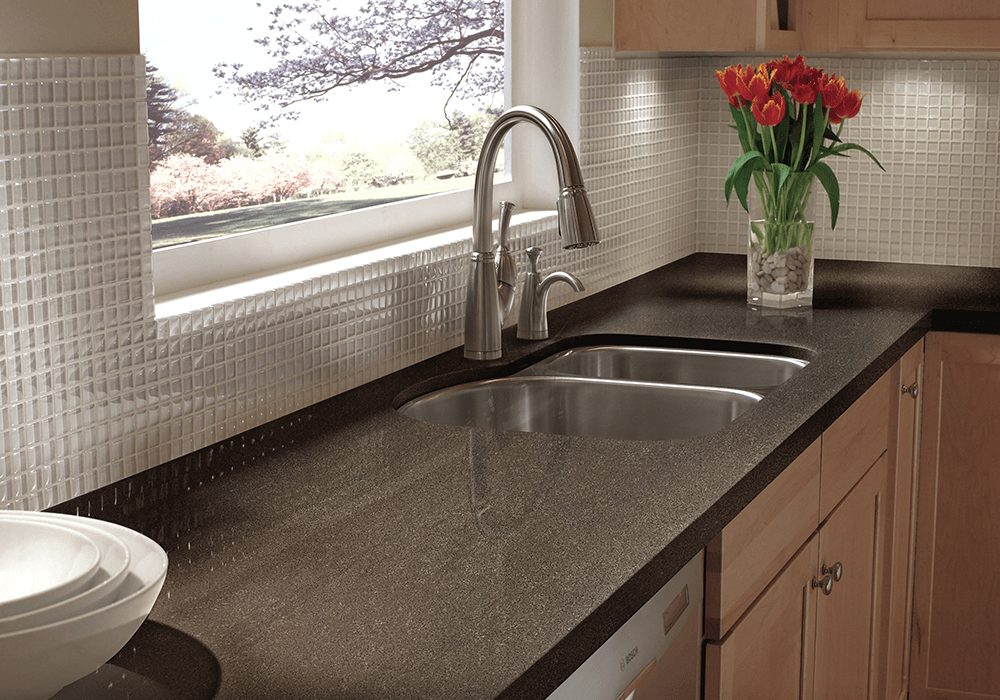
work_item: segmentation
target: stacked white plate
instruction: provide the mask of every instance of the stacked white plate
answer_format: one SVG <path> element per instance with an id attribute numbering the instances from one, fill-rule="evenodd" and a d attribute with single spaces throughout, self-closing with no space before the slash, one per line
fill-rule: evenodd
<path id="1" fill-rule="evenodd" d="M 163 585 L 167 567 L 167 554 L 152 540 L 128 528 L 94 519 L 49 513 L 0 511 L 0 695 L 5 700 L 46 700 L 66 685 L 86 676 L 113 657 L 125 645 L 148 615 Z"/>

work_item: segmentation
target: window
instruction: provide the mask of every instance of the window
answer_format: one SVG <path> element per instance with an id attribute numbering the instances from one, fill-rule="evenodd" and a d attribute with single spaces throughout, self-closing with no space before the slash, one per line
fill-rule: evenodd
<path id="1" fill-rule="evenodd" d="M 346 253 L 379 246 L 436 231 L 467 225 L 471 218 L 471 190 L 467 186 L 456 191 L 389 203 L 372 208 L 278 225 L 217 239 L 156 250 L 153 257 L 154 274 L 158 300 L 179 296 L 191 291 L 219 285 L 228 280 L 257 276 Z M 515 60 L 507 62 L 507 91 L 516 101 L 537 104 L 556 114 L 573 134 L 575 127 L 577 39 L 578 10 L 576 0 L 557 0 L 540 9 L 528 0 L 506 0 L 505 33 L 508 56 L 513 52 Z M 541 51 L 547 64 L 555 42 L 539 33 L 545 29 L 545 22 L 558 29 L 566 49 L 557 70 L 546 73 L 570 96 L 564 101 L 572 105 L 572 109 L 561 112 L 550 104 L 555 93 L 550 86 L 535 87 L 535 93 L 544 96 L 544 100 L 531 100 L 530 89 L 520 89 L 526 96 L 520 98 L 511 78 L 529 66 L 532 73 L 537 73 L 538 61 L 531 57 Z M 509 178 L 498 187 L 495 199 L 512 198 L 514 183 Z M 510 32 L 521 26 L 531 29 L 518 32 L 525 35 L 523 40 L 511 43 Z M 538 146 L 529 146 L 524 149 L 522 168 L 531 169 L 527 150 Z M 164 70 L 144 42 L 152 63 L 160 70 Z M 531 204 L 530 188 L 521 205 Z M 515 163 L 513 180 L 521 180 Z M 178 11 L 172 2 L 170 11 Z M 538 81 L 524 80 L 525 85 Z"/>

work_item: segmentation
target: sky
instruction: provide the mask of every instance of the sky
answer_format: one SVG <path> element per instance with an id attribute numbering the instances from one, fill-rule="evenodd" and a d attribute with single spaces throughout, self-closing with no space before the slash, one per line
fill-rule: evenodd
<path id="1" fill-rule="evenodd" d="M 268 59 L 265 50 L 252 41 L 261 33 L 248 31 L 248 27 L 266 28 L 270 9 L 281 0 L 149 0 L 139 0 L 141 49 L 166 81 L 186 92 L 196 103 L 187 109 L 208 118 L 230 138 L 238 140 L 243 130 L 259 121 L 259 114 L 231 94 L 217 94 L 221 87 L 224 93 L 229 89 L 211 71 L 220 62 L 239 62 L 250 68 L 266 68 Z M 425 120 L 442 120 L 446 90 L 430 86 L 425 76 L 415 76 L 414 88 L 389 93 L 379 83 L 335 91 L 328 101 L 302 106 L 302 117 L 282 128 L 281 139 L 291 148 L 306 148 L 324 134 L 350 133 L 356 136 L 361 144 L 405 138 L 416 125 Z M 365 0 L 341 0 L 335 5 L 342 14 L 354 10 Z"/>

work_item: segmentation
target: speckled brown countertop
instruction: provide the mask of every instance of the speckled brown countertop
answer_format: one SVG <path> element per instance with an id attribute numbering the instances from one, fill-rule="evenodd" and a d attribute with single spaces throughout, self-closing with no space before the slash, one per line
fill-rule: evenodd
<path id="1" fill-rule="evenodd" d="M 930 328 L 992 332 L 1000 329 L 1000 270 L 818 261 L 815 308 L 809 314 L 761 315 L 745 307 L 742 257 L 698 254 L 549 314 L 551 340 L 529 343 L 505 334 L 503 361 L 471 364 L 454 350 L 217 446 L 56 508 L 121 521 L 161 540 L 171 556 L 166 584 L 146 624 L 116 660 L 59 697 L 135 683 L 131 697 L 425 699 L 544 698 Z M 632 340 L 630 336 L 661 337 L 664 342 L 711 347 L 711 341 L 735 342 L 750 350 L 771 343 L 812 363 L 721 432 L 701 438 L 668 442 L 636 442 L 489 431 L 421 423 L 394 412 L 393 406 L 428 389 L 481 376 L 511 373 L 558 347 L 596 340 Z"/>

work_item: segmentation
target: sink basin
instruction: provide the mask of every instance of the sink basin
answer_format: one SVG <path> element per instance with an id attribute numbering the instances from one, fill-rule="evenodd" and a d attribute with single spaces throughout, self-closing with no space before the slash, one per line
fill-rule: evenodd
<path id="1" fill-rule="evenodd" d="M 449 425 L 576 436 L 644 440 L 668 440 L 703 436 L 721 429 L 760 400 L 761 395 L 743 390 L 599 378 L 555 376 L 516 376 L 480 381 L 445 388 L 417 398 L 400 407 L 398 411 L 412 418 Z"/>
<path id="2" fill-rule="evenodd" d="M 558 353 L 523 371 L 522 375 L 565 375 L 650 382 L 734 388 L 765 394 L 787 380 L 808 363 L 803 360 L 777 355 L 656 347 L 603 345 L 575 348 Z"/>

